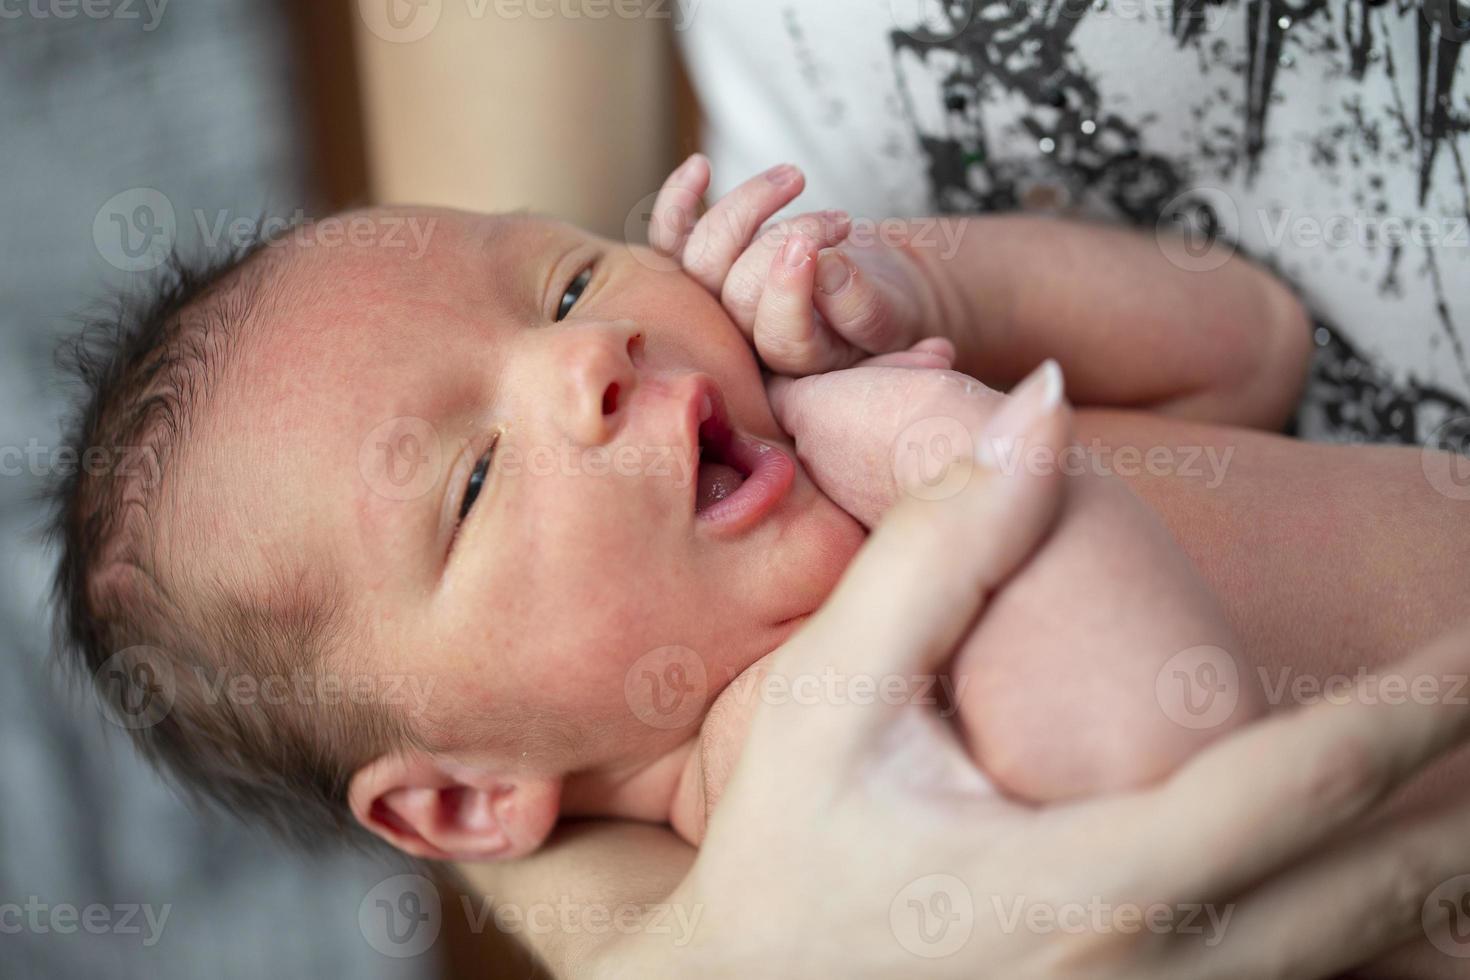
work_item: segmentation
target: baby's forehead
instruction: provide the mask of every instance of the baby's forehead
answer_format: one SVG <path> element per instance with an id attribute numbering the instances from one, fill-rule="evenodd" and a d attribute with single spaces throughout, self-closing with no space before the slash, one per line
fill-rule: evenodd
<path id="1" fill-rule="evenodd" d="M 533 259 L 541 249 L 578 234 L 576 227 L 546 215 L 531 212 L 479 213 L 432 207 L 375 207 L 346 211 L 302 223 L 272 235 L 267 249 L 280 252 L 283 266 L 304 275 L 340 275 L 368 269 L 380 272 L 397 268 L 407 271 L 430 269 L 446 262 L 491 259 L 502 265 Z"/>

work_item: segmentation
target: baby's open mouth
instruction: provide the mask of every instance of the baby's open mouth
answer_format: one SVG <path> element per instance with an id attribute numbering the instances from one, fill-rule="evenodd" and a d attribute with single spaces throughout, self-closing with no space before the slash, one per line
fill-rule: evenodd
<path id="1" fill-rule="evenodd" d="M 795 478 L 796 466 L 791 456 L 777 447 L 743 434 L 732 426 L 719 390 L 709 378 L 702 378 L 694 409 L 698 414 L 697 443 L 698 461 L 693 510 L 703 526 L 724 533 L 738 533 L 756 524 L 778 506 L 789 490 Z"/>
<path id="2" fill-rule="evenodd" d="M 700 513 L 735 493 L 749 475 L 749 469 L 741 465 L 731 451 L 732 434 L 717 392 L 705 395 L 700 410 L 701 420 L 698 432 L 698 485 L 695 497 L 695 512 Z"/>

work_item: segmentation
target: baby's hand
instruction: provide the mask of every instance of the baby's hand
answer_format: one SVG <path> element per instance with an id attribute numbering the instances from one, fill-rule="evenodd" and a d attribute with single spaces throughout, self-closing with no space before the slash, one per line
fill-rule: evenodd
<path id="1" fill-rule="evenodd" d="M 744 183 L 696 217 L 711 177 L 708 160 L 697 153 L 668 178 L 655 201 L 649 235 L 654 250 L 677 261 L 684 270 L 718 297 L 731 317 L 752 341 L 759 356 L 773 371 L 798 376 L 849 367 L 871 355 L 901 351 L 937 330 L 939 304 L 920 267 L 901 244 L 848 242 L 852 219 L 842 211 L 811 212 L 765 227 L 765 223 L 804 190 L 804 176 L 794 165 L 779 166 Z"/>
<path id="2" fill-rule="evenodd" d="M 964 477 L 951 468 L 970 465 L 975 438 L 1006 397 L 968 376 L 948 369 L 954 353 L 947 340 L 930 339 L 905 352 L 874 358 L 855 368 L 795 379 L 772 377 L 766 386 L 777 421 L 794 438 L 798 455 L 815 482 L 835 503 L 871 529 L 898 498 L 901 474 L 907 487 L 929 486 L 941 494 L 946 480 Z"/>

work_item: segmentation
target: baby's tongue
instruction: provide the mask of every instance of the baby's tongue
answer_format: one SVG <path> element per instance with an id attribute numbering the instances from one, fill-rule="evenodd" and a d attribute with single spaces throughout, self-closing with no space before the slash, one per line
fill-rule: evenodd
<path id="1" fill-rule="evenodd" d="M 701 511 L 729 496 L 743 483 L 744 477 L 735 469 L 723 463 L 702 461 L 699 465 L 698 474 L 698 490 L 696 498 L 696 512 Z"/>

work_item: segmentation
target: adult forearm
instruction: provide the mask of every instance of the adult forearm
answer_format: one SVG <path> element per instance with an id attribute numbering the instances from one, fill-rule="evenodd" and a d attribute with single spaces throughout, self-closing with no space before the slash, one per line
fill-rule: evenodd
<path id="1" fill-rule="evenodd" d="M 647 824 L 613 821 L 586 821 L 567 824 L 539 852 L 515 862 L 496 864 L 461 863 L 455 867 L 468 886 L 526 922 L 514 932 L 556 978 L 594 976 L 604 972 L 610 949 L 619 947 L 619 963 L 635 959 L 634 950 L 663 951 L 665 965 L 672 966 L 685 947 L 679 944 L 697 910 L 672 908 L 669 898 L 687 872 L 696 852 L 667 829 Z M 559 910 L 555 928 L 534 928 L 529 911 L 550 909 Z"/>

